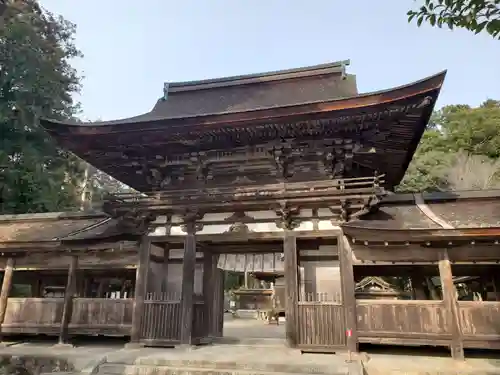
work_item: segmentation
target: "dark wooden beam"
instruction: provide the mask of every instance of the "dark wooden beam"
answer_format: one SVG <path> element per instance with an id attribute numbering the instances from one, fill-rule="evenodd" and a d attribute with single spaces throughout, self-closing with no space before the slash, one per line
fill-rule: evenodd
<path id="1" fill-rule="evenodd" d="M 361 243 L 366 242 L 372 245 L 383 245 L 385 242 L 392 245 L 402 244 L 409 241 L 412 242 L 424 243 L 428 242 L 432 244 L 448 241 L 457 241 L 453 246 L 464 244 L 468 241 L 474 240 L 481 241 L 495 241 L 500 239 L 500 226 L 494 227 L 472 228 L 457 228 L 453 229 L 433 228 L 416 230 L 407 228 L 401 229 L 394 227 L 387 228 L 375 227 L 367 227 L 372 223 L 368 220 L 364 222 L 360 221 L 342 225 L 344 232 L 356 243 Z"/>
<path id="2" fill-rule="evenodd" d="M 347 337 L 347 346 L 349 351 L 354 352 L 358 352 L 357 324 L 355 288 L 354 271 L 353 273 L 352 250 L 346 236 L 341 235 L 338 239 L 339 256 L 342 286 L 343 300 L 345 315 L 345 323 L 346 330 L 350 333 Z"/>
<path id="3" fill-rule="evenodd" d="M 139 248 L 139 259 L 136 274 L 136 280 L 134 296 L 134 300 L 132 320 L 131 337 L 129 347 L 137 347 L 139 344 L 141 336 L 141 323 L 144 310 L 144 305 L 147 283 L 147 276 L 149 268 L 149 263 L 151 247 L 151 241 L 147 236 L 143 236 Z"/>
<path id="4" fill-rule="evenodd" d="M 70 262 L 68 272 L 67 280 L 64 297 L 63 308 L 60 328 L 59 337 L 59 344 L 68 344 L 68 327 L 71 319 L 74 295 L 76 291 L 76 275 L 78 264 L 78 255 L 71 255 Z"/>
<path id="5" fill-rule="evenodd" d="M 12 285 L 13 273 L 14 272 L 15 260 L 14 258 L 8 258 L 7 260 L 3 277 L 2 288 L 0 294 L 0 335 L 1 333 L 1 327 L 4 321 L 7 308 L 8 300 Z"/>
<path id="6" fill-rule="evenodd" d="M 297 243 L 295 233 L 290 229 L 284 229 L 283 245 L 284 257 L 285 281 L 285 286 L 286 300 L 285 307 L 286 329 L 286 341 L 288 346 L 293 348 L 297 346 L 298 340 L 298 321 L 297 317 L 298 297 L 298 264 Z"/>
<path id="7" fill-rule="evenodd" d="M 197 241 L 207 243 L 226 243 L 231 242 L 235 243 L 240 242 L 255 241 L 256 243 L 267 241 L 282 241 L 283 237 L 283 231 L 277 231 L 275 232 L 261 232 L 239 233 L 202 234 L 197 234 Z M 333 229 L 331 230 L 305 231 L 294 231 L 295 235 L 297 239 L 320 239 L 337 238 L 340 231 L 339 229 Z M 184 242 L 185 236 L 179 235 L 173 235 L 171 236 L 156 236 L 151 238 L 154 243 L 165 243 L 178 244 Z M 220 252 L 225 252 L 223 247 L 219 247 Z M 217 248 L 215 248 L 213 252 L 217 252 Z"/>
<path id="8" fill-rule="evenodd" d="M 440 277 L 443 293 L 443 298 L 448 316 L 449 327 L 450 327 L 452 336 L 451 343 L 451 354 L 453 359 L 464 360 L 464 354 L 463 341 L 460 322 L 457 293 L 453 280 L 451 266 L 447 250 L 445 249 L 442 254 L 442 258 L 439 262 L 439 269 Z"/>

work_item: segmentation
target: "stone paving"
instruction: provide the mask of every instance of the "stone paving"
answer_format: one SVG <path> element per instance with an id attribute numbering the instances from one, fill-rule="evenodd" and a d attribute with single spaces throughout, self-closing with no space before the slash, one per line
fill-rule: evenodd
<path id="1" fill-rule="evenodd" d="M 85 374 L 94 374 L 100 365 L 105 364 L 122 365 L 120 374 L 130 374 L 130 366 L 157 368 L 155 374 L 161 366 L 173 368 L 190 364 L 197 367 L 201 364 L 215 363 L 213 368 L 205 367 L 212 374 L 220 373 L 229 374 L 227 369 L 222 372 L 215 370 L 223 370 L 226 363 L 247 363 L 240 369 L 260 374 L 270 373 L 269 368 L 280 373 L 288 371 L 276 371 L 290 369 L 282 366 L 297 366 L 304 369 L 303 373 L 320 374 L 355 374 L 349 370 L 345 355 L 301 354 L 298 351 L 275 347 L 250 347 L 243 345 L 214 345 L 192 350 L 151 348 L 126 349 L 121 345 L 88 345 L 60 348 L 49 343 L 22 343 L 0 349 L 0 355 L 27 356 L 53 356 L 66 359 L 74 364 L 76 371 Z M 457 362 L 448 357 L 401 354 L 367 354 L 368 360 L 364 361 L 365 375 L 382 375 L 481 374 L 500 374 L 500 358 L 469 358 L 464 362 Z"/>
<path id="2" fill-rule="evenodd" d="M 225 316 L 224 323 L 224 336 L 234 338 L 243 338 L 280 339 L 285 340 L 285 322 L 281 320 L 279 326 L 275 323 L 268 324 L 264 321 L 251 319 L 233 318 L 230 316 Z"/>
<path id="3" fill-rule="evenodd" d="M 74 365 L 76 373 L 92 375 L 222 375 L 303 374 L 344 374 L 359 375 L 363 374 L 362 368 L 358 365 L 363 361 L 365 375 L 403 375 L 500 374 L 500 355 L 491 352 L 485 353 L 488 357 L 471 356 L 464 362 L 453 361 L 445 351 L 437 354 L 435 350 L 424 351 L 412 349 L 399 350 L 387 348 L 386 350 L 371 351 L 354 359 L 361 359 L 348 364 L 346 354 L 331 355 L 325 354 L 302 354 L 296 350 L 287 349 L 284 345 L 284 326 L 268 325 L 261 321 L 252 321 L 241 319 L 229 319 L 225 324 L 225 335 L 243 335 L 244 339 L 236 340 L 236 345 L 222 343 L 190 350 L 153 348 L 125 349 L 123 341 L 96 340 L 80 342 L 74 347 L 60 347 L 50 342 L 45 341 L 12 343 L 8 346 L 0 349 L 0 356 L 24 356 L 43 357 L 52 356 L 66 359 Z M 253 345 L 244 344 L 249 342 Z"/>

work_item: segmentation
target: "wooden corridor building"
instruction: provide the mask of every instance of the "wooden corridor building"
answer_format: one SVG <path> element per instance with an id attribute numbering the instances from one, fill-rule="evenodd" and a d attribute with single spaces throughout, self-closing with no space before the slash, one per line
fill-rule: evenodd
<path id="1" fill-rule="evenodd" d="M 13 234 L 3 242 L 4 280 L 0 297 L 1 332 L 58 333 L 64 343 L 70 334 L 130 334 L 131 343 L 157 346 L 201 344 L 222 335 L 223 278 L 217 260 L 223 254 L 234 254 L 233 258 L 245 270 L 283 269 L 285 283 L 286 340 L 289 345 L 306 351 L 356 350 L 359 342 L 449 346 L 455 358 L 462 358 L 464 347 L 495 347 L 500 343 L 496 317 L 497 311 L 497 253 L 500 232 L 499 192 L 396 195 L 390 193 L 401 180 L 423 133 L 443 83 L 445 72 L 393 90 L 358 95 L 355 77 L 346 72 L 347 61 L 291 70 L 194 82 L 164 84 L 164 92 L 151 112 L 124 120 L 74 125 L 44 119 L 41 124 L 61 146 L 142 193 L 110 197 L 103 204 L 103 214 L 53 219 L 60 232 L 49 236 L 45 228 L 37 232 L 46 239 L 32 238 L 33 227 L 14 218 L 6 226 Z M 355 282 L 366 276 L 379 276 L 399 283 L 411 299 L 356 299 Z M 483 301 L 459 301 L 452 275 L 481 276 L 463 290 L 474 289 Z M 23 278 L 33 294 L 23 300 L 8 295 L 13 276 Z M 37 281 L 56 277 L 65 285 L 62 295 L 55 295 L 57 288 L 47 289 Z M 51 296 L 40 295 L 52 289 Z"/>

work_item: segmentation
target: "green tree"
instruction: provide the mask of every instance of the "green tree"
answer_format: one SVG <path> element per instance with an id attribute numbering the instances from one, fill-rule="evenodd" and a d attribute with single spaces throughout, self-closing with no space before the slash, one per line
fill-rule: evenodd
<path id="1" fill-rule="evenodd" d="M 463 28 L 476 33 L 486 30 L 489 34 L 495 38 L 500 39 L 500 0 L 425 0 L 424 4 L 420 6 L 417 10 L 411 10 L 407 13 L 409 22 L 415 21 L 419 27 L 424 21 L 431 25 L 441 27 L 446 25 L 449 29 L 458 28 Z"/>
<path id="2" fill-rule="evenodd" d="M 485 155 L 496 160 L 500 155 L 500 101 L 488 100 L 475 109 L 468 106 L 447 106 L 436 113 L 437 122 L 441 128 L 447 144 L 450 150 L 457 152 L 461 150 L 473 155 Z"/>
<path id="3" fill-rule="evenodd" d="M 73 42 L 75 26 L 61 17 L 57 17 L 40 7 L 36 0 L 8 1 L 0 25 L 0 213 L 13 213 L 52 211 L 74 207 L 77 198 L 78 182 L 82 172 L 80 162 L 71 155 L 57 148 L 53 142 L 38 125 L 38 118 L 43 117 L 66 119 L 74 116 L 77 107 L 71 98 L 79 89 L 79 77 L 70 64 L 71 59 L 81 56 Z"/>
<path id="4" fill-rule="evenodd" d="M 402 192 L 435 191 L 454 189 L 476 189 L 489 188 L 498 186 L 498 174 L 500 155 L 500 101 L 488 100 L 478 107 L 474 108 L 467 105 L 453 105 L 444 107 L 433 114 L 431 125 L 426 131 L 403 180 L 396 190 Z"/>
<path id="5" fill-rule="evenodd" d="M 403 180 L 397 188 L 397 192 L 408 192 L 437 191 L 442 190 L 446 183 L 445 172 L 449 166 L 451 161 L 452 155 L 447 147 L 447 143 L 440 130 L 436 128 L 432 129 L 428 129 L 424 134 L 411 163 L 410 164 Z"/>

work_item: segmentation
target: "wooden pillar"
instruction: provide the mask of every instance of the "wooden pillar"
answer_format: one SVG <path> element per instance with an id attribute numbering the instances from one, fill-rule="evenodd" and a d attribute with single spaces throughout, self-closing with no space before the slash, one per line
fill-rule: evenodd
<path id="1" fill-rule="evenodd" d="M 186 236 L 184 242 L 183 268 L 181 294 L 180 313 L 181 317 L 180 338 L 180 345 L 192 345 L 194 309 L 194 282 L 196 259 L 196 240 L 195 236 L 197 224 L 193 221 L 185 223 Z"/>
<path id="2" fill-rule="evenodd" d="M 38 298 L 42 297 L 41 288 L 41 282 L 40 278 L 36 278 L 35 281 L 34 279 L 31 286 L 32 290 L 32 297 L 37 298 Z"/>
<path id="3" fill-rule="evenodd" d="M 164 244 L 163 262 L 162 269 L 162 283 L 161 292 L 165 294 L 169 293 L 168 292 L 168 271 L 169 265 L 170 249 L 170 245 L 171 244 L 168 243 Z M 164 298 L 169 298 L 166 296 L 164 296 Z"/>
<path id="4" fill-rule="evenodd" d="M 450 328 L 452 337 L 451 342 L 451 354 L 453 359 L 464 360 L 464 351 L 458 307 L 458 302 L 457 293 L 453 282 L 452 275 L 451 266 L 447 250 L 445 249 L 439 262 L 439 270 L 445 308 L 448 315 L 449 328 Z"/>
<path id="5" fill-rule="evenodd" d="M 225 309 L 224 279 L 225 274 L 223 270 L 217 268 L 217 257 L 215 257 L 213 264 L 214 273 L 213 271 L 214 278 L 213 282 L 214 288 L 214 300 L 212 314 L 213 318 L 212 323 L 212 328 L 211 332 L 212 337 L 223 337 L 223 325 Z"/>
<path id="6" fill-rule="evenodd" d="M 132 317 L 132 322 L 130 343 L 129 347 L 138 345 L 141 337 L 141 326 L 142 316 L 144 312 L 144 305 L 147 283 L 147 277 L 149 266 L 151 242 L 147 235 L 143 235 L 139 248 L 139 256 L 136 274 L 136 279 L 134 295 L 134 301 Z"/>
<path id="7" fill-rule="evenodd" d="M 249 272 L 245 270 L 244 273 L 244 288 L 247 289 L 249 288 Z"/>
<path id="8" fill-rule="evenodd" d="M 286 296 L 285 311 L 285 315 L 286 321 L 285 325 L 286 331 L 286 342 L 289 347 L 296 347 L 298 343 L 298 321 L 297 317 L 298 301 L 298 259 L 296 239 L 295 233 L 290 229 L 284 229 L 284 242 L 283 246 L 284 254 L 285 291 Z"/>
<path id="9" fill-rule="evenodd" d="M 342 234 L 337 237 L 339 253 L 343 300 L 345 315 L 345 325 L 346 329 L 350 334 L 346 332 L 347 340 L 347 347 L 350 352 L 358 352 L 357 322 L 355 290 L 355 284 L 353 266 L 353 256 L 351 247 L 347 237 Z"/>
<path id="10" fill-rule="evenodd" d="M 11 289 L 12 285 L 12 281 L 15 262 L 14 258 L 8 258 L 6 264 L 3 277 L 2 288 L 0 294 L 0 333 L 1 331 L 1 327 L 4 322 L 7 307 L 8 299 Z"/>
<path id="11" fill-rule="evenodd" d="M 206 317 L 206 335 L 212 337 L 212 331 L 214 315 L 214 309 L 213 307 L 215 294 L 214 293 L 214 279 L 215 275 L 214 271 L 214 256 L 210 250 L 204 250 L 203 267 L 203 293 L 204 305 Z"/>
<path id="12" fill-rule="evenodd" d="M 68 328 L 71 318 L 73 305 L 73 301 L 74 295 L 76 291 L 76 273 L 78 265 L 78 256 L 72 254 L 70 261 L 67 280 L 64 297 L 63 308 L 60 328 L 59 337 L 59 344 L 66 344 L 68 341 Z"/>

